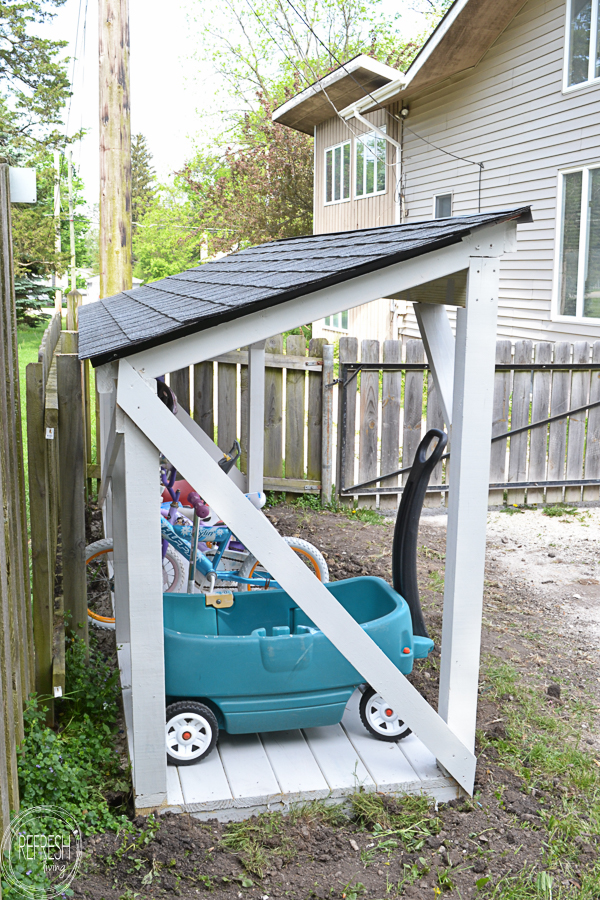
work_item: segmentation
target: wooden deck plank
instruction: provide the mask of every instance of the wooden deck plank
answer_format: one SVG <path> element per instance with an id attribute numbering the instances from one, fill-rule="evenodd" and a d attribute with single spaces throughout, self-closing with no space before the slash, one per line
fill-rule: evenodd
<path id="1" fill-rule="evenodd" d="M 167 765 L 167 802 L 169 807 L 178 807 L 183 808 L 184 804 L 184 799 L 179 776 L 179 770 L 176 766 Z"/>
<path id="2" fill-rule="evenodd" d="M 358 711 L 360 695 L 356 690 L 347 705 L 342 724 L 345 732 L 379 790 L 398 790 L 404 785 L 413 787 L 416 782 L 421 782 L 419 777 L 396 743 L 381 741 L 368 733 L 360 721 Z"/>
<path id="3" fill-rule="evenodd" d="M 300 797 L 306 800 L 317 799 L 328 796 L 330 792 L 329 787 L 301 731 L 300 730 L 263 733 L 261 740 L 283 794 Z"/>
<path id="4" fill-rule="evenodd" d="M 209 805 L 213 808 L 222 808 L 234 805 L 234 801 L 229 783 L 227 779 L 218 748 L 202 761 L 189 766 L 182 766 L 178 768 L 185 806 L 188 811 L 199 810 Z"/>
<path id="5" fill-rule="evenodd" d="M 219 739 L 219 752 L 234 800 L 249 799 L 277 796 L 281 793 L 279 785 L 261 741 L 257 734 L 230 735 L 222 732 Z"/>
<path id="6" fill-rule="evenodd" d="M 362 788 L 369 790 L 375 788 L 375 783 L 349 740 L 341 725 L 333 725 L 304 729 L 304 735 L 309 747 L 317 763 L 331 790 L 331 796 L 336 797 L 345 795 L 350 791 Z"/>
<path id="7" fill-rule="evenodd" d="M 401 741 L 397 745 L 421 780 L 437 779 L 443 775 L 437 765 L 435 757 L 415 735 L 411 734 L 406 738 Z"/>

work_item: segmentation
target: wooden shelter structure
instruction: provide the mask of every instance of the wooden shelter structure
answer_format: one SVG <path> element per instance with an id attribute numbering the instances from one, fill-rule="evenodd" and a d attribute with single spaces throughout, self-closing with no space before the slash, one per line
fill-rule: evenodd
<path id="1" fill-rule="evenodd" d="M 81 309 L 79 354 L 97 367 L 102 433 L 102 489 L 114 539 L 115 595 L 117 640 L 130 667 L 124 682 L 137 811 L 178 806 L 209 813 L 227 802 L 184 803 L 166 763 L 164 727 L 165 698 L 160 531 L 157 497 L 160 452 L 166 456 L 267 568 L 298 605 L 370 684 L 396 708 L 453 789 L 473 793 L 476 760 L 474 750 L 478 684 L 498 292 L 499 257 L 515 249 L 517 223 L 531 220 L 528 208 L 359 231 L 294 238 L 255 247 L 90 305 Z M 241 491 L 262 489 L 265 340 L 275 334 L 378 298 L 401 295 L 413 302 L 452 442 L 439 708 L 436 712 L 289 548 L 266 517 L 246 500 Z M 175 418 L 156 395 L 156 377 L 243 346 L 249 346 L 249 438 L 247 478 L 235 469 L 227 476 L 216 464 L 222 453 L 181 408 Z M 216 777 L 207 762 L 192 767 L 200 781 Z M 456 339 L 450 328 L 445 305 L 458 306 Z M 399 790 L 411 780 L 400 776 L 393 785 Z M 237 807 L 234 790 L 229 807 Z"/>

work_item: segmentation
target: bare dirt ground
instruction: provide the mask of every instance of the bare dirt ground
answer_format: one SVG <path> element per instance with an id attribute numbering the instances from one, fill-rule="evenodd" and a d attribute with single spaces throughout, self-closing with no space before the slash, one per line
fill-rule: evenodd
<path id="1" fill-rule="evenodd" d="M 87 839 L 85 869 L 73 887 L 75 894 L 101 900 L 126 900 L 173 895 L 189 898 L 211 893 L 216 897 L 307 898 L 434 898 L 443 891 L 464 897 L 600 899 L 600 795 L 598 722 L 600 623 L 600 509 L 548 517 L 540 511 L 493 512 L 489 515 L 477 752 L 479 756 L 475 798 L 435 807 L 422 800 L 358 794 L 342 813 L 314 804 L 287 817 L 273 814 L 237 824 L 201 823 L 186 815 L 138 818 L 130 835 L 103 834 Z M 266 512 L 281 534 L 300 536 L 317 545 L 326 555 L 332 579 L 370 574 L 391 581 L 392 520 L 368 515 L 363 519 L 335 513 L 279 505 Z M 442 609 L 446 516 L 430 511 L 420 519 L 419 574 L 424 612 L 437 648 L 428 661 L 419 664 L 410 679 L 435 707 L 437 698 Z"/>

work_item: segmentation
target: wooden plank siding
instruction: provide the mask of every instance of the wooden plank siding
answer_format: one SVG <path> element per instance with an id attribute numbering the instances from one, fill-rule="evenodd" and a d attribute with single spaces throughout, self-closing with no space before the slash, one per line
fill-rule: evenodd
<path id="1" fill-rule="evenodd" d="M 559 172 L 566 168 L 600 162 L 597 125 L 600 120 L 600 86 L 597 82 L 562 93 L 565 22 L 565 0 L 529 0 L 475 67 L 419 94 L 405 96 L 387 108 L 393 116 L 405 103 L 411 110 L 402 130 L 402 175 L 407 223 L 432 218 L 435 194 L 452 192 L 454 215 L 477 213 L 479 167 L 444 154 L 444 149 L 466 160 L 482 162 L 481 212 L 531 205 L 534 223 L 518 226 L 518 250 L 502 258 L 497 336 L 519 340 L 570 342 L 600 340 L 600 321 L 552 320 L 552 302 L 556 240 L 556 213 Z M 393 195 L 363 200 L 323 207 L 323 152 L 325 147 L 344 139 L 345 126 L 336 117 L 316 128 L 315 232 L 332 231 L 394 223 Z M 369 320 L 378 323 L 378 329 L 359 330 L 366 315 L 362 306 L 350 314 L 348 334 L 378 339 L 420 337 L 411 303 L 398 323 L 400 332 L 388 335 L 380 323 L 389 312 L 389 300 L 373 302 Z M 396 127 L 384 109 L 370 115 L 375 123 Z M 316 333 L 328 335 L 319 321 Z M 358 131 L 360 124 L 350 119 L 349 126 Z"/>

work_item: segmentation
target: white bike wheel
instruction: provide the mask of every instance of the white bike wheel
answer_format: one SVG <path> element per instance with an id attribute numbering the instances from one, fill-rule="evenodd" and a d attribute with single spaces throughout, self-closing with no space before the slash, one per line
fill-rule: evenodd
<path id="1" fill-rule="evenodd" d="M 327 583 L 329 579 L 329 573 L 327 563 L 319 550 L 310 543 L 301 539 L 292 537 L 284 537 L 283 539 L 299 556 L 314 573 L 322 583 Z M 243 578 L 250 578 L 254 575 L 265 571 L 255 556 L 249 553 L 242 565 L 238 575 Z M 258 586 L 254 588 L 243 582 L 238 582 L 238 591 L 266 589 Z"/>

